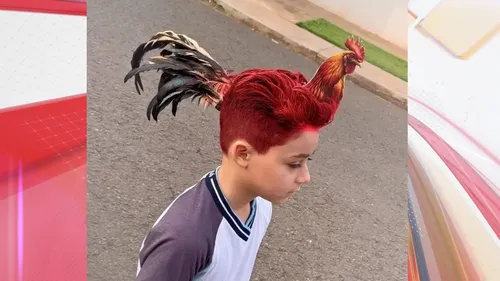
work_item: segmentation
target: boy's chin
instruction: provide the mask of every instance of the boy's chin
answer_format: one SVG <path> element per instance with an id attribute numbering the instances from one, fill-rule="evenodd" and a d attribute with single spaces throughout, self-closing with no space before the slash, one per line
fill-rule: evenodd
<path id="1" fill-rule="evenodd" d="M 272 204 L 275 205 L 283 205 L 290 199 L 288 198 L 283 198 L 285 199 L 280 199 L 271 201 Z"/>
<path id="2" fill-rule="evenodd" d="M 289 196 L 277 198 L 263 198 L 270 202 L 274 205 L 282 205 L 289 201 L 293 194 L 290 194 Z"/>

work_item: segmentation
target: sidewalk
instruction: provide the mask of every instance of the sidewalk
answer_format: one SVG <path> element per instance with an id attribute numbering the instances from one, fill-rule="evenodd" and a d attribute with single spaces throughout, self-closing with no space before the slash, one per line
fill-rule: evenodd
<path id="1" fill-rule="evenodd" d="M 345 30 L 373 43 L 397 56 L 406 59 L 406 52 L 400 48 L 372 34 L 365 32 L 358 27 L 317 6 L 306 0 L 206 0 L 220 6 L 225 12 L 249 25 L 257 30 L 286 43 L 291 48 L 320 63 L 330 56 L 343 50 L 297 26 L 296 22 L 318 18 L 325 18 Z M 347 78 L 362 87 L 393 103 L 406 109 L 407 105 L 407 83 L 369 63 L 364 61 L 362 68 L 358 68 L 354 74 L 347 76 Z"/>

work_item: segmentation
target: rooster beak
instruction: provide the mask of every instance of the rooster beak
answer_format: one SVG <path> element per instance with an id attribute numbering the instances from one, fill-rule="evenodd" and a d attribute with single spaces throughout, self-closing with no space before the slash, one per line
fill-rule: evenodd
<path id="1" fill-rule="evenodd" d="M 356 64 L 357 66 L 361 68 L 361 64 L 357 59 L 353 58 L 349 58 L 349 62 Z"/>
<path id="2" fill-rule="evenodd" d="M 351 62 L 355 64 L 359 67 L 361 68 L 361 66 L 360 62 L 355 59 L 351 60 Z"/>

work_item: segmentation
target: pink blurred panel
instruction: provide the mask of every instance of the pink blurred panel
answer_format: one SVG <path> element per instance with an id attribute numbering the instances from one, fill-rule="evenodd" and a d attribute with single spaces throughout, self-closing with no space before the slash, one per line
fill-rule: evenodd
<path id="1" fill-rule="evenodd" d="M 25 280 L 86 280 L 86 119 L 86 95 L 75 96 L 7 109 L 0 112 L 0 131 L 7 133 L 0 140 L 0 228 L 6 230 L 0 233 L 0 280 L 18 281 Z"/>
<path id="2" fill-rule="evenodd" d="M 45 13 L 86 16 L 87 0 L 25 0 L 21 1 L 17 0 L 2 0 L 0 3 L 0 10 L 6 10 L 19 11 L 39 13 Z"/>

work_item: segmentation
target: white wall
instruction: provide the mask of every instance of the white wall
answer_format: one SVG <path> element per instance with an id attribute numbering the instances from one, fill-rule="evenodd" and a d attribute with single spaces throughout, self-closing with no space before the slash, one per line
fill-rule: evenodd
<path id="1" fill-rule="evenodd" d="M 0 109 L 62 97 L 86 93 L 87 85 L 87 42 L 86 17 L 37 13 L 0 11 L 0 37 L 2 41 L 0 48 L 0 89 Z"/>
<path id="2" fill-rule="evenodd" d="M 362 0 L 308 0 L 313 3 L 372 33 L 376 34 L 380 37 L 406 50 L 407 50 L 407 32 L 409 17 L 407 10 L 408 0 L 380 0 L 376 1 Z"/>

